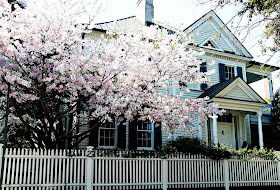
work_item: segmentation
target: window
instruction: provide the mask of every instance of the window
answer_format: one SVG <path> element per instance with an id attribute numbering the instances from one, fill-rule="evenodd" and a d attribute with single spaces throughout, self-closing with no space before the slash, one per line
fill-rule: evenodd
<path id="1" fill-rule="evenodd" d="M 210 37 L 208 38 L 198 46 L 203 47 L 210 49 L 221 51 L 223 51 L 223 50 L 215 40 L 215 37 Z"/>
<path id="2" fill-rule="evenodd" d="M 212 48 L 216 48 L 214 44 L 213 46 L 213 44 L 210 40 L 206 42 L 203 46 L 205 47 Z"/>
<path id="3" fill-rule="evenodd" d="M 116 144 L 116 126 L 114 122 L 109 122 L 111 123 L 107 123 L 99 127 L 99 147 L 108 148 L 115 148 Z"/>
<path id="4" fill-rule="evenodd" d="M 225 66 L 225 76 L 226 80 L 228 80 L 235 77 L 235 68 L 231 66 Z"/>
<path id="5" fill-rule="evenodd" d="M 137 145 L 138 149 L 152 149 L 153 147 L 153 124 L 147 121 L 137 121 Z"/>
<path id="6" fill-rule="evenodd" d="M 232 118 L 233 118 L 232 114 L 227 114 L 229 115 L 223 115 L 218 117 L 217 120 L 219 122 L 233 123 L 232 122 Z"/>

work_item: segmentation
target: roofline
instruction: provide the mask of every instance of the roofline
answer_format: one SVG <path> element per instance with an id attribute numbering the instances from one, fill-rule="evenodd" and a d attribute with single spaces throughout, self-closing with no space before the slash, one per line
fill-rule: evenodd
<path id="1" fill-rule="evenodd" d="M 215 14 L 221 21 L 233 36 L 238 42 L 240 42 L 241 46 L 248 52 L 251 57 L 252 58 L 253 58 L 252 54 L 246 49 L 248 48 L 245 48 L 245 47 L 240 41 L 235 35 L 228 27 L 221 19 L 217 14 L 213 11 Z"/>
<path id="2" fill-rule="evenodd" d="M 211 99 L 216 98 L 230 100 L 234 100 L 246 102 L 250 102 L 255 103 L 267 105 L 267 102 L 263 103 L 264 102 L 258 102 L 246 100 L 236 99 L 232 98 L 218 97 L 214 97 Z"/>
<path id="3" fill-rule="evenodd" d="M 211 10 L 209 11 L 202 16 L 200 17 L 194 22 L 189 26 L 182 31 L 184 32 L 191 27 L 202 18 L 212 11 L 214 12 L 215 11 Z"/>
<path id="4" fill-rule="evenodd" d="M 107 31 L 107 30 L 95 28 L 90 29 L 94 31 L 102 32 L 106 33 Z"/>
<path id="5" fill-rule="evenodd" d="M 233 80 L 222 89 L 219 91 L 214 93 L 213 97 L 211 98 L 212 97 L 206 96 L 202 97 L 200 96 L 204 93 L 202 93 L 198 98 L 210 97 L 209 98 L 212 99 L 218 94 L 224 90 L 229 86 L 235 81 L 239 79 L 243 81 L 258 97 L 262 100 L 264 101 L 262 102 L 258 102 L 261 103 L 265 102 L 264 103 L 268 104 L 267 103 L 249 84 L 244 81 L 244 79 L 238 76 L 233 79 L 235 80 Z M 216 86 L 214 85 L 209 88 Z M 220 98 L 222 97 L 217 97 L 216 98 Z M 221 83 L 218 83 L 215 85 L 219 84 Z M 243 100 L 246 101 L 248 100 Z"/>
<path id="6" fill-rule="evenodd" d="M 228 84 L 227 84 L 224 88 L 219 91 L 219 89 L 214 89 L 213 94 L 214 94 L 213 97 L 208 96 L 206 95 L 202 96 L 205 92 L 211 88 L 215 88 L 213 87 L 217 86 L 222 83 L 224 83 L 230 81 L 228 80 L 221 82 L 209 87 L 206 91 L 199 95 L 198 98 L 210 97 L 208 98 L 212 99 L 213 98 L 222 91 L 226 88 L 238 78 L 239 77 L 235 77 L 229 80 L 233 80 Z"/>
<path id="7" fill-rule="evenodd" d="M 251 57 L 244 56 L 248 58 L 253 58 L 253 57 L 249 51 L 244 46 L 237 37 L 236 37 L 234 33 L 232 33 L 232 32 L 223 21 L 216 13 L 214 10 L 211 10 L 209 11 L 194 22 L 189 26 L 183 30 L 184 32 L 192 26 L 201 19 L 211 12 L 213 12 L 222 23 L 226 28 L 233 36 L 238 42 L 240 42 L 241 46 L 247 51 L 250 56 Z"/>
<path id="8" fill-rule="evenodd" d="M 240 78 L 243 82 L 247 84 L 252 91 L 256 93 L 259 98 L 262 99 L 267 105 L 267 102 L 254 90 L 243 78 L 239 77 L 236 78 Z"/>
<path id="9" fill-rule="evenodd" d="M 249 65 L 250 64 L 252 65 L 245 68 L 248 68 L 254 65 L 262 66 L 262 65 L 266 67 L 269 67 L 276 70 L 279 70 L 280 68 L 279 66 L 276 66 L 263 63 L 255 61 L 251 60 L 253 61 L 249 61 Z"/>
<path id="10" fill-rule="evenodd" d="M 232 56 L 230 57 L 235 56 L 235 58 L 241 59 L 247 61 L 251 61 L 251 58 L 241 55 L 238 55 L 233 52 L 233 53 L 228 52 L 220 51 L 214 49 L 210 49 L 203 47 L 193 45 L 189 45 L 189 48 L 193 48 L 197 50 L 201 49 L 205 50 L 205 53 L 215 54 L 213 53 L 217 52 L 221 54 L 226 54 L 222 56 L 230 56 L 228 55 Z"/>
<path id="11" fill-rule="evenodd" d="M 177 30 L 177 29 L 170 26 L 164 26 L 163 23 L 158 23 L 154 22 L 146 21 L 146 25 L 148 26 L 152 25 L 156 25 L 160 27 L 175 33 L 174 29 Z M 96 23 L 95 25 L 99 25 L 115 22 L 125 20 L 125 19 L 136 18 L 136 16 L 129 16 L 131 17 L 126 17 L 124 18 L 111 21 L 104 22 L 100 23 Z M 97 28 L 93 27 L 95 28 L 92 28 L 92 30 L 103 32 L 106 32 L 107 30 Z"/>
<path id="12" fill-rule="evenodd" d="M 127 19 L 137 17 L 135 15 L 133 16 L 131 16 L 120 19 L 110 21 L 98 23 L 94 24 L 96 25 L 106 24 L 109 23 L 119 21 Z"/>

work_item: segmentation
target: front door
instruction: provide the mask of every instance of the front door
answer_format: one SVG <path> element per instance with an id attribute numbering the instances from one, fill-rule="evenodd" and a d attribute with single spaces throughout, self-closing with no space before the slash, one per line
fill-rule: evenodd
<path id="1" fill-rule="evenodd" d="M 232 133 L 232 124 L 230 123 L 218 123 L 218 141 L 220 144 L 224 144 L 228 146 L 234 146 L 233 137 L 231 136 L 235 134 Z"/>

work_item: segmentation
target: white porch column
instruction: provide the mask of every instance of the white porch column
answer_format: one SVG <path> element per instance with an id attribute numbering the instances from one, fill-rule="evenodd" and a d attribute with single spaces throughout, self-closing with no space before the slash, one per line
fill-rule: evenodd
<path id="1" fill-rule="evenodd" d="M 218 145 L 216 144 L 218 144 L 218 139 L 217 124 L 217 120 L 218 116 L 214 114 L 212 117 L 213 125 L 213 130 L 212 128 L 213 134 L 213 140 L 214 144 Z"/>
<path id="2" fill-rule="evenodd" d="M 260 112 L 257 112 L 258 120 L 258 129 L 259 139 L 259 143 L 260 149 L 263 149 L 264 147 L 263 138 L 262 123 L 261 117 L 262 115 L 262 111 L 258 111 Z"/>
<path id="3" fill-rule="evenodd" d="M 273 88 L 272 79 L 272 75 L 269 75 L 268 79 L 269 83 L 270 99 L 271 103 L 273 100 Z"/>

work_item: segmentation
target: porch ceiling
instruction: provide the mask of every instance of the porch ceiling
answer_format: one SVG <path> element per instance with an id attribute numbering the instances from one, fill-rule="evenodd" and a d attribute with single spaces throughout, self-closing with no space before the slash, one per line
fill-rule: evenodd
<path id="1" fill-rule="evenodd" d="M 261 80 L 265 77 L 264 76 L 255 74 L 255 73 L 246 72 L 247 78 L 247 80 L 248 84 Z"/>

